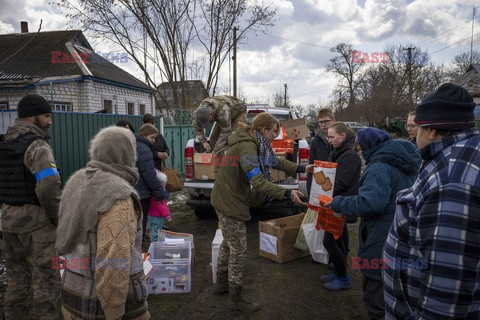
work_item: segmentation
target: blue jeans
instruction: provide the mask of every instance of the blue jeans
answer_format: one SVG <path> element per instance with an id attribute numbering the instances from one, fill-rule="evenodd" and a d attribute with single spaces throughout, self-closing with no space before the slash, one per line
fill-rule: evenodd
<path id="1" fill-rule="evenodd" d="M 150 241 L 153 242 L 158 241 L 158 231 L 159 229 L 163 229 L 164 223 L 164 218 L 162 217 L 156 217 L 148 216 L 148 221 L 151 231 L 150 237 Z"/>

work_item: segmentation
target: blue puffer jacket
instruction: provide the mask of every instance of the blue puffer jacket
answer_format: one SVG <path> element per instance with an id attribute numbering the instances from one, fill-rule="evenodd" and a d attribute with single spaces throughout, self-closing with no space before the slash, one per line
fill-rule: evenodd
<path id="1" fill-rule="evenodd" d="M 366 161 L 366 167 L 359 181 L 359 188 L 358 195 L 352 196 L 336 196 L 330 205 L 335 212 L 341 212 L 348 215 L 354 215 L 362 217 L 359 229 L 359 244 L 358 255 L 363 259 L 367 259 L 370 265 L 373 259 L 381 259 L 384 244 L 394 217 L 397 192 L 411 186 L 415 180 L 420 164 L 420 158 L 416 151 L 416 147 L 410 142 L 403 140 L 389 140 L 371 149 L 364 151 L 363 155 Z M 382 270 L 378 267 L 374 269 L 361 268 L 366 277 L 376 280 L 382 280 Z"/>
<path id="2" fill-rule="evenodd" d="M 168 198 L 168 193 L 163 188 L 161 182 L 157 178 L 153 155 L 151 148 L 152 144 L 144 137 L 136 135 L 137 149 L 136 148 L 137 156 L 137 166 L 139 173 L 139 179 L 135 187 L 141 200 L 149 198 L 154 195 L 157 201 Z"/>

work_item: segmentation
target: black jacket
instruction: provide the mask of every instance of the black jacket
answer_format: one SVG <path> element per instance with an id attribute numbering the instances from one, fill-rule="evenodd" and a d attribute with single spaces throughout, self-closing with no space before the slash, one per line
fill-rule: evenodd
<path id="1" fill-rule="evenodd" d="M 170 156 L 170 152 L 167 144 L 165 139 L 163 135 L 159 133 L 156 138 L 154 143 L 152 147 L 152 151 L 154 155 L 154 158 L 155 168 L 162 170 L 165 166 L 164 160 L 158 158 L 158 152 L 166 152 Z"/>
<path id="2" fill-rule="evenodd" d="M 341 195 L 346 196 L 354 195 L 358 193 L 358 183 L 361 172 L 361 160 L 358 154 L 353 148 L 355 137 L 353 134 L 347 136 L 346 140 L 337 148 L 334 149 L 331 155 L 331 161 L 337 163 L 338 165 L 336 173 L 333 196 Z"/>

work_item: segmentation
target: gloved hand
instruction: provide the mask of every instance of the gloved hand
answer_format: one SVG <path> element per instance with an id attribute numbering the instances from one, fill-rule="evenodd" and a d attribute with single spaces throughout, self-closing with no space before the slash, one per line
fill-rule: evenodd
<path id="1" fill-rule="evenodd" d="M 165 190 L 154 191 L 155 200 L 158 201 L 160 201 L 165 200 L 169 198 L 169 192 Z"/>

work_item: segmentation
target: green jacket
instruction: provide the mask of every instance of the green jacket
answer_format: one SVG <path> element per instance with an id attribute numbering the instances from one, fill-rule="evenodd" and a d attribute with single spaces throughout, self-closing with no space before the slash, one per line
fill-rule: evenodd
<path id="1" fill-rule="evenodd" d="M 284 199 L 285 188 L 266 180 L 263 174 L 259 174 L 258 151 L 259 146 L 256 138 L 252 136 L 243 128 L 239 128 L 229 137 L 229 149 L 221 164 L 211 195 L 211 203 L 216 210 L 227 216 L 245 221 L 250 220 L 249 204 L 252 196 L 252 187 L 258 192 L 272 197 L 275 199 Z M 271 167 L 283 171 L 289 174 L 295 173 L 297 169 L 297 164 L 284 159 L 279 159 L 278 166 Z M 257 174 L 253 174 L 248 180 L 247 174 L 258 168 Z"/>

